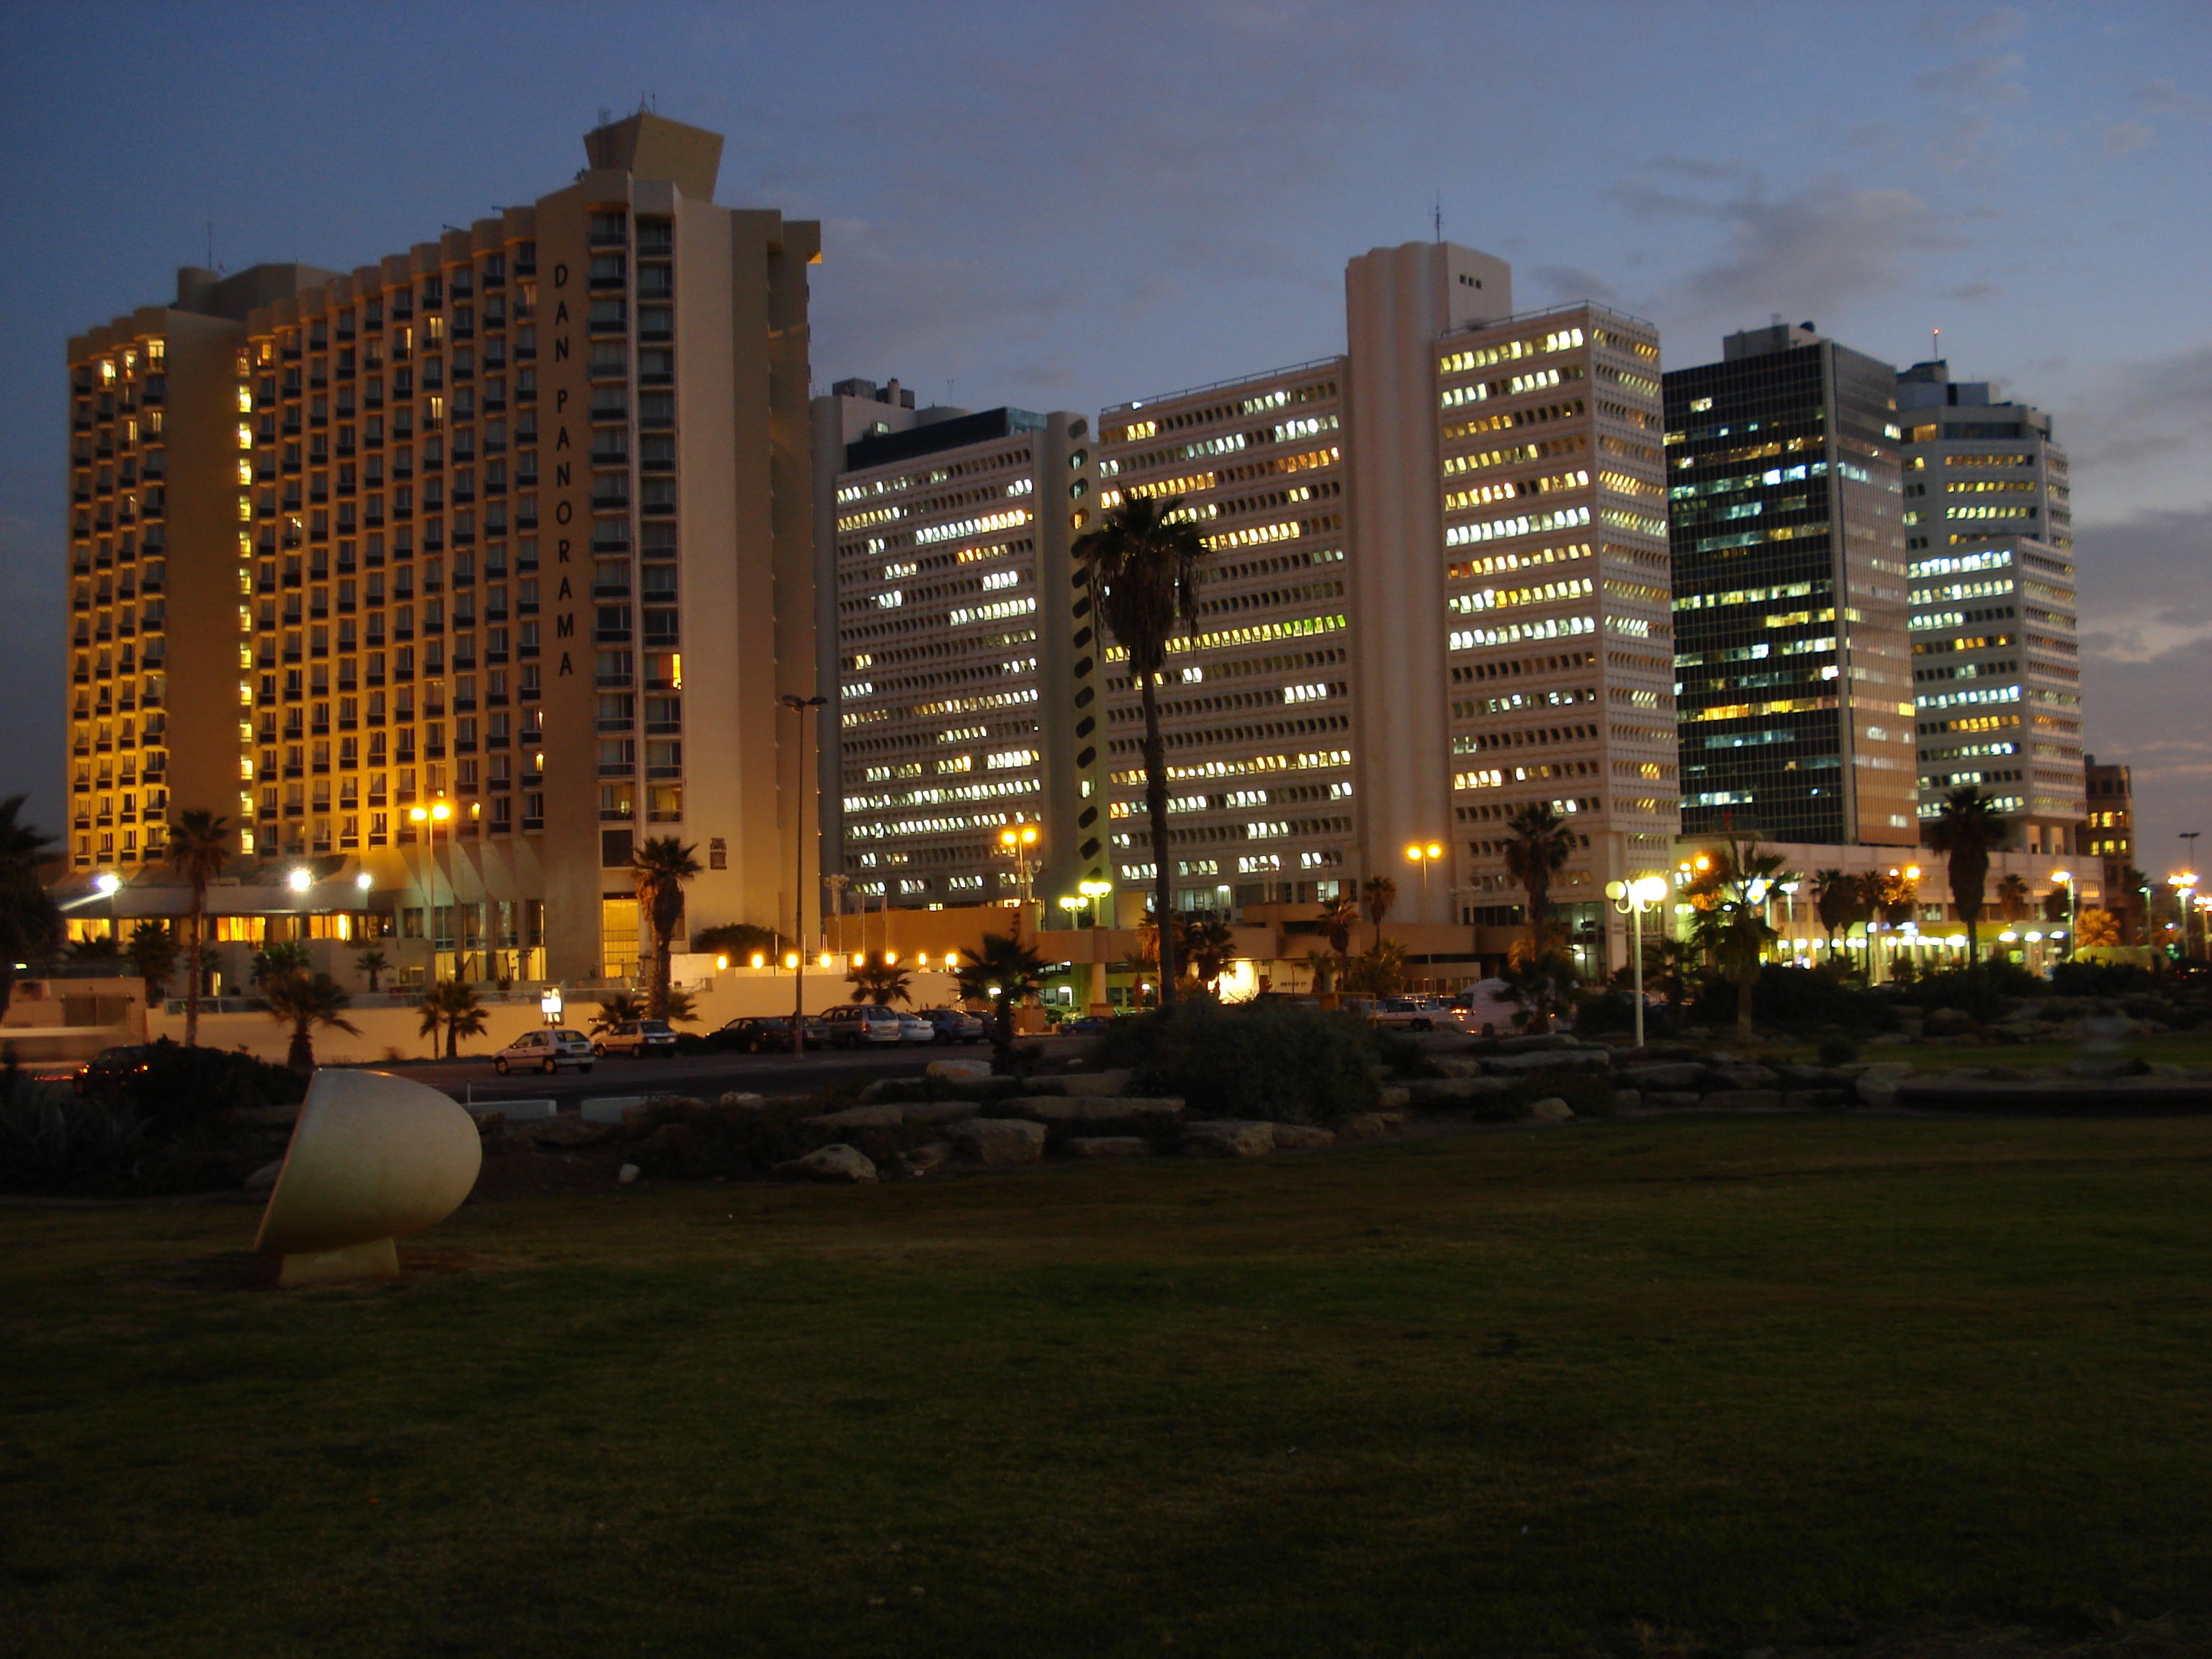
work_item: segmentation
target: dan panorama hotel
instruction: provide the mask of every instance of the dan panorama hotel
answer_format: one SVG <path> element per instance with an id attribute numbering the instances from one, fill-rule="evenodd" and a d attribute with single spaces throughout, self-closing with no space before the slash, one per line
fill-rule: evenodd
<path id="1" fill-rule="evenodd" d="M 720 137 L 644 113 L 586 135 L 586 166 L 568 187 L 343 275 L 297 265 L 180 273 L 175 301 L 119 318 L 70 342 L 70 863 L 76 879 L 119 878 L 118 916 L 134 890 L 159 884 L 166 824 L 195 807 L 227 817 L 244 860 L 307 871 L 319 935 L 392 937 L 402 975 L 442 974 L 584 979 L 630 969 L 641 943 L 627 863 L 637 837 L 672 834 L 698 846 L 706 871 L 689 886 L 687 928 L 733 920 L 790 926 L 794 880 L 812 886 L 811 735 L 777 700 L 814 691 L 806 265 L 819 258 L 817 225 L 714 203 Z"/>
<path id="2" fill-rule="evenodd" d="M 1656 331 L 1587 303 L 1516 315 L 1504 262 L 1442 242 L 1375 251 L 1348 267 L 1346 354 L 1105 410 L 1090 442 L 1081 416 L 992 411 L 985 432 L 959 430 L 960 411 L 914 411 L 856 381 L 817 404 L 817 429 L 848 444 L 817 451 L 836 540 L 836 642 L 845 817 L 826 865 L 891 905 L 969 902 L 1011 891 L 997 831 L 1025 820 L 1041 826 L 1043 904 L 1085 879 L 1112 883 L 1130 920 L 1154 869 L 1142 798 L 1140 701 L 1118 647 L 1099 635 L 1069 548 L 1097 514 L 1131 493 L 1183 497 L 1210 547 L 1194 625 L 1174 639 L 1163 691 L 1177 907 L 1211 912 L 1331 897 L 1378 873 L 1397 881 L 1396 918 L 1495 927 L 1498 950 L 1520 912 L 1503 855 L 1504 823 L 1523 803 L 1549 799 L 1573 821 L 1580 844 L 1559 884 L 1571 924 L 1595 930 L 1606 879 L 1668 867 L 1677 822 L 1671 640 Z M 921 600 L 930 611 L 901 632 L 899 669 L 928 659 L 929 702 L 886 701 L 884 624 Z M 943 547 L 916 556 L 884 539 L 886 523 Z M 953 692 L 1009 699 L 1003 708 L 939 708 Z M 1406 848 L 1443 848 L 1425 875 Z"/>

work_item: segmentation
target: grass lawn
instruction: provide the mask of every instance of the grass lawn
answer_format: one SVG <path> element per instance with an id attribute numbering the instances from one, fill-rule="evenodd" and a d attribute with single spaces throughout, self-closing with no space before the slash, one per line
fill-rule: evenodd
<path id="1" fill-rule="evenodd" d="M 2069 1628 L 2212 1613 L 2212 1120 L 1983 1122 L 1828 1118 L 1640 1120 L 1475 1134 L 1252 1163 L 1065 1168 L 853 1190 L 714 1186 L 473 1205 L 419 1243 L 477 1262 L 386 1287 L 284 1294 L 238 1287 L 255 1212 L 217 1204 L 0 1212 L 0 1649 L 21 1656 L 549 1655 L 1450 1655 L 1516 1652 L 1725 1652 L 1950 1620 Z"/>
<path id="2" fill-rule="evenodd" d="M 1858 1051 L 1861 1060 L 1905 1063 L 1923 1070 L 2007 1066 L 2022 1070 L 2064 1066 L 2084 1057 L 2084 1049 L 2068 1041 L 1988 1044 L 1930 1040 L 1893 1047 L 1859 1042 Z M 2212 1067 L 2212 1027 L 2191 1030 L 2160 1033 L 2124 1042 L 2120 1051 L 2127 1057 L 2197 1069 Z M 1808 1062 L 1817 1058 L 1818 1044 L 1804 1043 L 1750 1051 L 1760 1060 L 1783 1055 Z"/>

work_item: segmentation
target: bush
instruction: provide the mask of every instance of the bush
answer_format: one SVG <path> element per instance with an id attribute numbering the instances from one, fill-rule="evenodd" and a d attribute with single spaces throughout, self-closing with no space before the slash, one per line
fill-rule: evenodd
<path id="1" fill-rule="evenodd" d="M 1907 985 L 1900 985 L 1889 994 L 1897 1000 L 1929 1012 L 1942 1008 L 1962 1012 L 1981 1024 L 1995 1024 L 2007 1018 L 2013 1001 L 2042 994 L 2046 988 L 2040 980 L 2019 965 L 2002 960 L 1987 960 L 1971 967 L 1926 974 Z"/>
<path id="2" fill-rule="evenodd" d="M 1224 1007 L 1203 1000 L 1179 1004 L 1170 1017 L 1151 1014 L 1118 1021 L 1099 1045 L 1101 1067 L 1127 1066 L 1134 1074 L 1133 1086 L 1143 1093 L 1182 1097 L 1191 1118 L 1236 1117 L 1326 1125 L 1378 1103 L 1376 1033 L 1356 1015 L 1261 1002 Z"/>
<path id="3" fill-rule="evenodd" d="M 2121 962 L 2071 961 L 2057 963 L 2051 976 L 2051 987 L 2057 994 L 2067 996 L 2109 997 L 2165 990 L 2171 983 L 2170 976 L 2158 975 L 2136 963 Z"/>
<path id="4" fill-rule="evenodd" d="M 1818 1059 L 1821 1066 L 1832 1068 L 1853 1063 L 1858 1060 L 1858 1049 L 1856 1044 L 1847 1037 L 1832 1036 L 1824 1040 L 1819 1046 Z"/>
<path id="5" fill-rule="evenodd" d="M 1401 1079 L 1427 1079 L 1441 1076 L 1426 1047 L 1417 1038 L 1401 1030 L 1382 1028 L 1372 1028 L 1375 1054 L 1389 1073 Z"/>
<path id="6" fill-rule="evenodd" d="M 1635 994 L 1631 990 L 1612 989 L 1589 994 L 1578 1004 L 1572 1029 L 1578 1037 L 1589 1037 L 1633 1031 Z M 1672 1011 L 1662 1006 L 1647 1006 L 1644 1022 L 1646 1038 L 1671 1038 L 1678 1033 Z"/>
<path id="7" fill-rule="evenodd" d="M 115 1100 L 76 1100 L 66 1091 L 11 1072 L 0 1083 L 0 1191 L 32 1194 L 108 1193 L 131 1190 L 150 1147 L 144 1120 L 129 1105 Z"/>
<path id="8" fill-rule="evenodd" d="M 143 1069 L 115 1079 L 101 1090 L 101 1097 L 125 1104 L 145 1121 L 150 1133 L 157 1138 L 174 1137 L 234 1109 L 298 1103 L 303 1100 L 308 1079 L 285 1066 L 264 1062 L 243 1054 L 204 1047 L 185 1047 L 165 1037 L 147 1048 Z"/>
<path id="9" fill-rule="evenodd" d="M 632 1158 L 646 1174 L 664 1178 L 702 1179 L 766 1175 L 775 1166 L 833 1143 L 851 1146 L 877 1165 L 880 1176 L 894 1179 L 902 1173 L 898 1153 L 942 1133 L 935 1128 L 827 1129 L 802 1120 L 854 1103 L 848 1097 L 835 1095 L 772 1099 L 756 1105 L 723 1106 L 671 1096 L 646 1103 L 647 1134 L 633 1149 Z"/>
<path id="10" fill-rule="evenodd" d="M 1752 1000 L 1755 1025 L 1796 1031 L 1830 1026 L 1848 1032 L 1874 1032 L 1894 1029 L 1899 1022 L 1894 1008 L 1884 996 L 1853 988 L 1838 974 L 1826 968 L 1802 969 L 1770 963 L 1761 968 Z M 1734 985 L 1720 980 L 1702 989 L 1693 1007 L 1694 1023 L 1719 1028 L 1731 1024 L 1735 1018 L 1736 994 Z"/>

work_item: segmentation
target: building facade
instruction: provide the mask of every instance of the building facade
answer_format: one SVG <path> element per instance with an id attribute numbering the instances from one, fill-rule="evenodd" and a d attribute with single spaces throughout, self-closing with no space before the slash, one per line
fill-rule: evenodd
<path id="1" fill-rule="evenodd" d="M 1912 603 L 1913 675 L 1918 712 L 1920 816 L 1933 817 L 1950 788 L 1979 785 L 2016 823 L 2019 845 L 2032 853 L 2069 854 L 2086 811 L 2076 599 L 2068 462 L 2045 411 L 1996 398 L 1988 383 L 1954 383 L 1940 359 L 1914 365 L 1898 378 L 1899 420 L 1904 429 L 1904 514 Z"/>
<path id="2" fill-rule="evenodd" d="M 2085 863 L 2092 863 L 2101 884 L 2096 901 L 2113 915 L 2120 926 L 2123 944 L 2147 943 L 2143 875 L 2136 865 L 2134 839 L 2131 768 L 2124 763 L 2099 763 L 2092 754 L 2084 757 L 2087 810 L 2077 851 Z"/>
<path id="3" fill-rule="evenodd" d="M 1705 836 L 1733 825 L 1782 842 L 1910 846 L 1918 836 L 1915 731 L 1895 369 L 1814 332 L 1780 324 L 1728 337 L 1722 362 L 1668 373 L 1664 378 L 1684 832 Z"/>
<path id="4" fill-rule="evenodd" d="M 157 860 L 161 823 L 195 807 L 228 817 L 242 857 L 295 861 L 313 884 L 343 883 L 350 908 L 394 914 L 402 974 L 590 978 L 634 968 L 641 938 L 626 864 L 640 836 L 675 836 L 701 850 L 689 921 L 783 924 L 811 882 L 809 731 L 778 711 L 781 694 L 814 694 L 812 516 L 805 426 L 807 264 L 819 256 L 817 226 L 713 203 L 720 137 L 644 113 L 586 135 L 587 167 L 570 187 L 349 273 L 264 266 L 228 279 L 185 270 L 174 307 L 138 313 L 70 341 L 72 496 L 70 700 L 73 872 L 133 877 Z"/>

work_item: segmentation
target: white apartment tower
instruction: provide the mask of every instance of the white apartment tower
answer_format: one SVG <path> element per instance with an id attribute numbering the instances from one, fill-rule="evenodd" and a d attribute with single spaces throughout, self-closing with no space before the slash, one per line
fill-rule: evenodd
<path id="1" fill-rule="evenodd" d="M 634 968 L 641 944 L 627 864 L 637 837 L 670 835 L 699 848 L 686 927 L 738 920 L 788 927 L 793 899 L 812 885 L 809 731 L 778 711 L 780 696 L 814 694 L 812 519 L 805 424 L 807 277 L 818 228 L 713 202 L 720 137 L 643 113 L 586 135 L 586 167 L 567 188 L 348 273 L 263 266 L 227 279 L 187 269 L 174 306 L 139 311 L 70 341 L 72 869 L 139 878 L 158 860 L 164 823 L 195 807 L 228 817 L 241 855 L 283 861 L 368 937 L 392 939 L 402 977 L 594 977 Z"/>
<path id="2" fill-rule="evenodd" d="M 2021 851 L 2069 854 L 2087 809 L 2082 740 L 2076 593 L 2068 462 L 2044 410 L 1996 398 L 1990 384 L 1954 382 L 1944 361 L 1917 363 L 1898 375 L 1898 418 L 1904 431 L 1904 488 L 1918 749 L 1920 817 L 1933 817 L 1950 788 L 1978 784 L 2017 823 Z"/>

